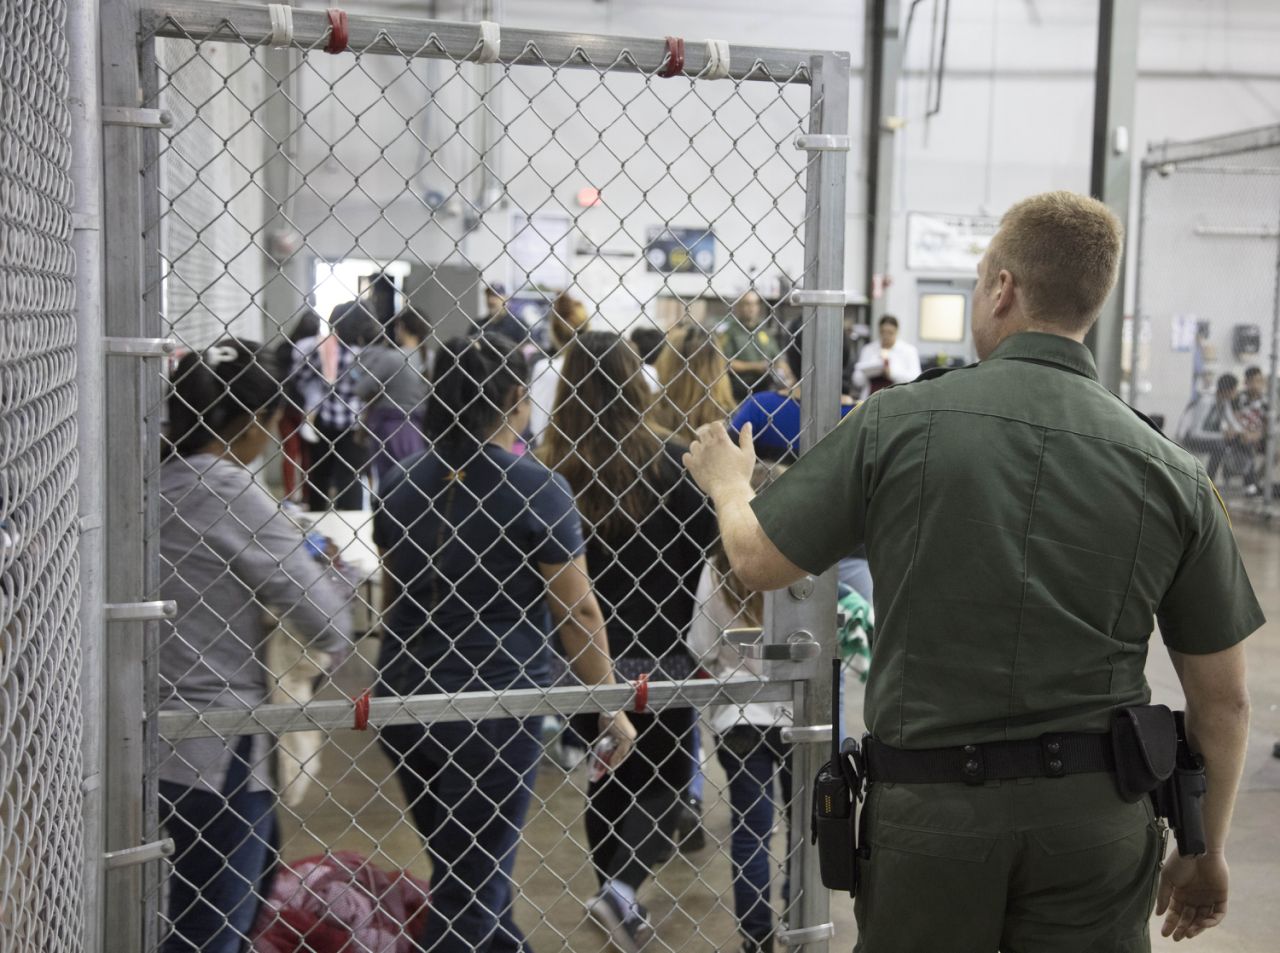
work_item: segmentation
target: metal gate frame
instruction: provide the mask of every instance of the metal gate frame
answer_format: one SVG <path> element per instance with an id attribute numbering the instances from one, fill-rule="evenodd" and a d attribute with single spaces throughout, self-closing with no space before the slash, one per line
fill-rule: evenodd
<path id="1" fill-rule="evenodd" d="M 104 232 L 104 330 L 117 341 L 108 365 L 105 411 L 112 438 L 107 443 L 106 584 L 110 601 L 133 602 L 159 588 L 158 497 L 144 478 L 159 464 L 160 424 L 150 410 L 161 405 L 160 376 L 145 364 L 173 345 L 162 340 L 160 201 L 157 165 L 163 116 L 153 109 L 158 86 L 154 36 L 186 36 L 163 27 L 168 16 L 192 30 L 213 30 L 233 17 L 238 39 L 264 46 L 273 32 L 267 8 L 183 1 L 148 9 L 134 0 L 111 0 L 103 5 L 102 66 L 105 176 Z M 104 809 L 108 850 L 140 847 L 137 864 L 108 873 L 104 909 L 105 933 L 115 949 L 152 949 L 159 923 L 154 901 L 161 872 L 156 790 L 144 784 L 149 753 L 161 736 L 171 738 L 351 727 L 352 705 L 325 701 L 196 716 L 170 711 L 148 719 L 156 697 L 155 679 L 145 677 L 145 660 L 154 657 L 163 610 L 154 605 L 122 618 L 113 628 L 105 680 L 106 741 Z M 850 75 L 848 54 L 734 46 L 728 75 L 736 79 L 761 78 L 758 68 L 790 71 L 805 63 L 811 88 L 809 134 L 796 147 L 811 150 L 806 172 L 805 289 L 793 293 L 792 303 L 803 307 L 805 387 L 802 400 L 803 452 L 838 423 L 843 328 L 845 204 Z M 820 885 L 816 849 L 809 843 L 807 786 L 823 759 L 830 736 L 830 688 L 819 660 L 835 654 L 835 570 L 770 598 L 765 639 L 784 658 L 798 635 L 818 643 L 817 655 L 775 663 L 777 680 L 654 682 L 647 701 L 654 710 L 676 698 L 701 705 L 750 700 L 793 701 L 796 787 L 791 820 L 791 921 L 780 942 L 825 952 L 831 934 L 828 891 Z M 628 72 L 650 71 L 663 63 L 667 47 L 662 39 L 594 36 L 534 30 L 503 29 L 498 63 L 517 64 L 532 44 L 543 57 L 586 69 L 603 59 Z M 396 35 L 424 56 L 475 60 L 481 37 L 478 24 L 355 16 L 350 21 L 350 48 L 370 52 L 400 52 L 381 37 Z M 501 692 L 500 708 L 509 715 L 555 713 L 585 705 L 597 710 L 625 708 L 635 699 L 632 685 Z M 371 701 L 368 720 L 371 725 L 491 714 L 495 693 L 475 693 Z M 324 11 L 293 10 L 294 41 L 302 48 L 322 47 L 331 27 Z M 701 44 L 689 43 L 683 75 L 695 76 L 708 67 L 709 55 Z"/>

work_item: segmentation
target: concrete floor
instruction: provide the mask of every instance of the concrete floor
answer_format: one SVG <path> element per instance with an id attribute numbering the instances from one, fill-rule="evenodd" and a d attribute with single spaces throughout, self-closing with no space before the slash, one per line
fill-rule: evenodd
<path id="1" fill-rule="evenodd" d="M 1280 538 L 1276 529 L 1240 521 L 1236 533 L 1256 589 L 1271 622 L 1249 640 L 1253 718 L 1248 759 L 1229 849 L 1233 893 L 1225 924 L 1190 943 L 1194 953 L 1273 953 L 1280 948 L 1280 931 L 1270 916 L 1280 880 L 1280 761 L 1271 757 L 1271 746 L 1280 736 Z M 324 752 L 319 778 L 299 810 L 286 820 L 284 849 L 287 860 L 318 854 L 325 848 L 358 850 L 386 868 L 406 868 L 426 878 L 430 871 L 415 830 L 402 818 L 403 803 L 388 762 L 371 734 L 341 732 Z M 515 872 L 521 896 L 517 918 L 538 953 L 565 950 L 593 953 L 611 949 L 603 935 L 583 916 L 582 903 L 596 886 L 587 860 L 581 818 L 584 780 L 581 769 L 571 775 L 547 761 L 538 775 L 537 797 L 530 813 Z M 658 940 L 650 949 L 685 951 L 734 950 L 738 948 L 729 881 L 727 804 L 719 795 L 724 777 L 713 760 L 708 766 L 707 813 L 708 847 L 693 854 L 679 854 L 662 867 L 642 895 L 657 928 Z M 1157 646 L 1152 650 L 1147 672 L 1156 700 L 1176 707 L 1182 703 L 1177 681 L 1166 654 Z M 831 950 L 851 950 L 856 934 L 849 898 L 832 896 L 832 917 L 838 929 Z M 860 689 L 850 699 L 850 731 L 859 732 Z M 1155 937 L 1155 950 L 1173 949 L 1173 943 Z M 775 840 L 775 857 L 784 851 L 781 834 Z M 360 680 L 359 673 L 352 673 L 352 690 Z"/>

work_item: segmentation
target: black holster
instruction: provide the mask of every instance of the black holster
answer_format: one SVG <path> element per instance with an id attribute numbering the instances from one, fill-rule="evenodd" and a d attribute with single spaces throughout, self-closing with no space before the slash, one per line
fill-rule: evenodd
<path id="1" fill-rule="evenodd" d="M 844 891 L 855 897 L 858 884 L 858 805 L 862 797 L 863 777 L 862 754 L 856 739 L 846 738 L 837 758 L 824 764 L 815 777 L 811 817 L 811 842 L 817 843 L 821 880 L 828 889 Z"/>
<path id="2" fill-rule="evenodd" d="M 1111 731 L 1118 791 L 1126 801 L 1135 802 L 1149 795 L 1157 816 L 1164 818 L 1175 834 L 1180 855 L 1189 856 L 1205 853 L 1202 809 L 1206 783 L 1203 758 L 1191 750 L 1185 731 L 1185 713 L 1172 711 L 1164 705 L 1148 705 L 1118 709 L 1113 715 Z"/>
<path id="3" fill-rule="evenodd" d="M 1203 797 L 1208 789 L 1203 758 L 1191 750 L 1185 731 L 1185 712 L 1174 712 L 1178 738 L 1176 766 L 1170 777 L 1151 793 L 1156 813 L 1166 819 L 1175 836 L 1179 854 L 1185 857 L 1205 854 L 1206 846 L 1203 818 Z"/>
<path id="4" fill-rule="evenodd" d="M 835 657 L 832 661 L 832 740 L 831 759 L 822 766 L 814 779 L 811 812 L 811 842 L 817 844 L 821 879 L 828 889 L 846 891 L 854 897 L 858 884 L 858 803 L 861 799 L 865 775 L 864 752 L 853 738 L 839 739 L 840 725 L 841 661 Z"/>

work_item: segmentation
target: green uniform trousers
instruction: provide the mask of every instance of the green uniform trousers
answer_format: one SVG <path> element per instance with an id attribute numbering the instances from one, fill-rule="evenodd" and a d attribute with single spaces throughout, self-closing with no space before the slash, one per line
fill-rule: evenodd
<path id="1" fill-rule="evenodd" d="M 871 856 L 861 862 L 861 887 L 854 906 L 860 934 L 854 953 L 1143 953 L 1150 950 L 1148 923 L 1152 912 L 1163 845 L 1162 830 L 1147 798 L 1131 805 L 1120 800 L 1111 775 L 1100 773 L 1064 777 L 993 781 L 979 787 L 962 784 L 873 784 L 868 791 L 864 832 Z"/>

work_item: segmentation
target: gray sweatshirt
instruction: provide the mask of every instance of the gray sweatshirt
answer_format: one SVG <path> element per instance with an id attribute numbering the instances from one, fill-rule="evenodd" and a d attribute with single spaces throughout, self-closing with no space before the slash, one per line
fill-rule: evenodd
<path id="1" fill-rule="evenodd" d="M 306 548 L 302 533 L 246 468 L 232 460 L 207 454 L 168 458 L 161 467 L 161 598 L 177 602 L 177 617 L 162 637 L 159 655 L 161 708 L 168 710 L 243 709 L 267 702 L 266 671 L 259 654 L 272 628 L 264 611 L 270 609 L 296 633 L 324 652 L 343 652 L 351 646 L 353 588 L 325 561 L 315 559 Z M 162 746 L 160 779 L 215 792 L 221 791 L 236 739 L 198 738 Z M 255 735 L 251 760 L 255 767 L 250 789 L 270 788 L 268 751 L 274 740 L 269 734 Z"/>
<path id="2" fill-rule="evenodd" d="M 369 406 L 384 401 L 410 414 L 420 412 L 427 393 L 427 383 L 418 354 L 394 346 L 372 345 L 362 349 L 357 359 L 358 382 L 356 388 L 357 396 Z"/>

